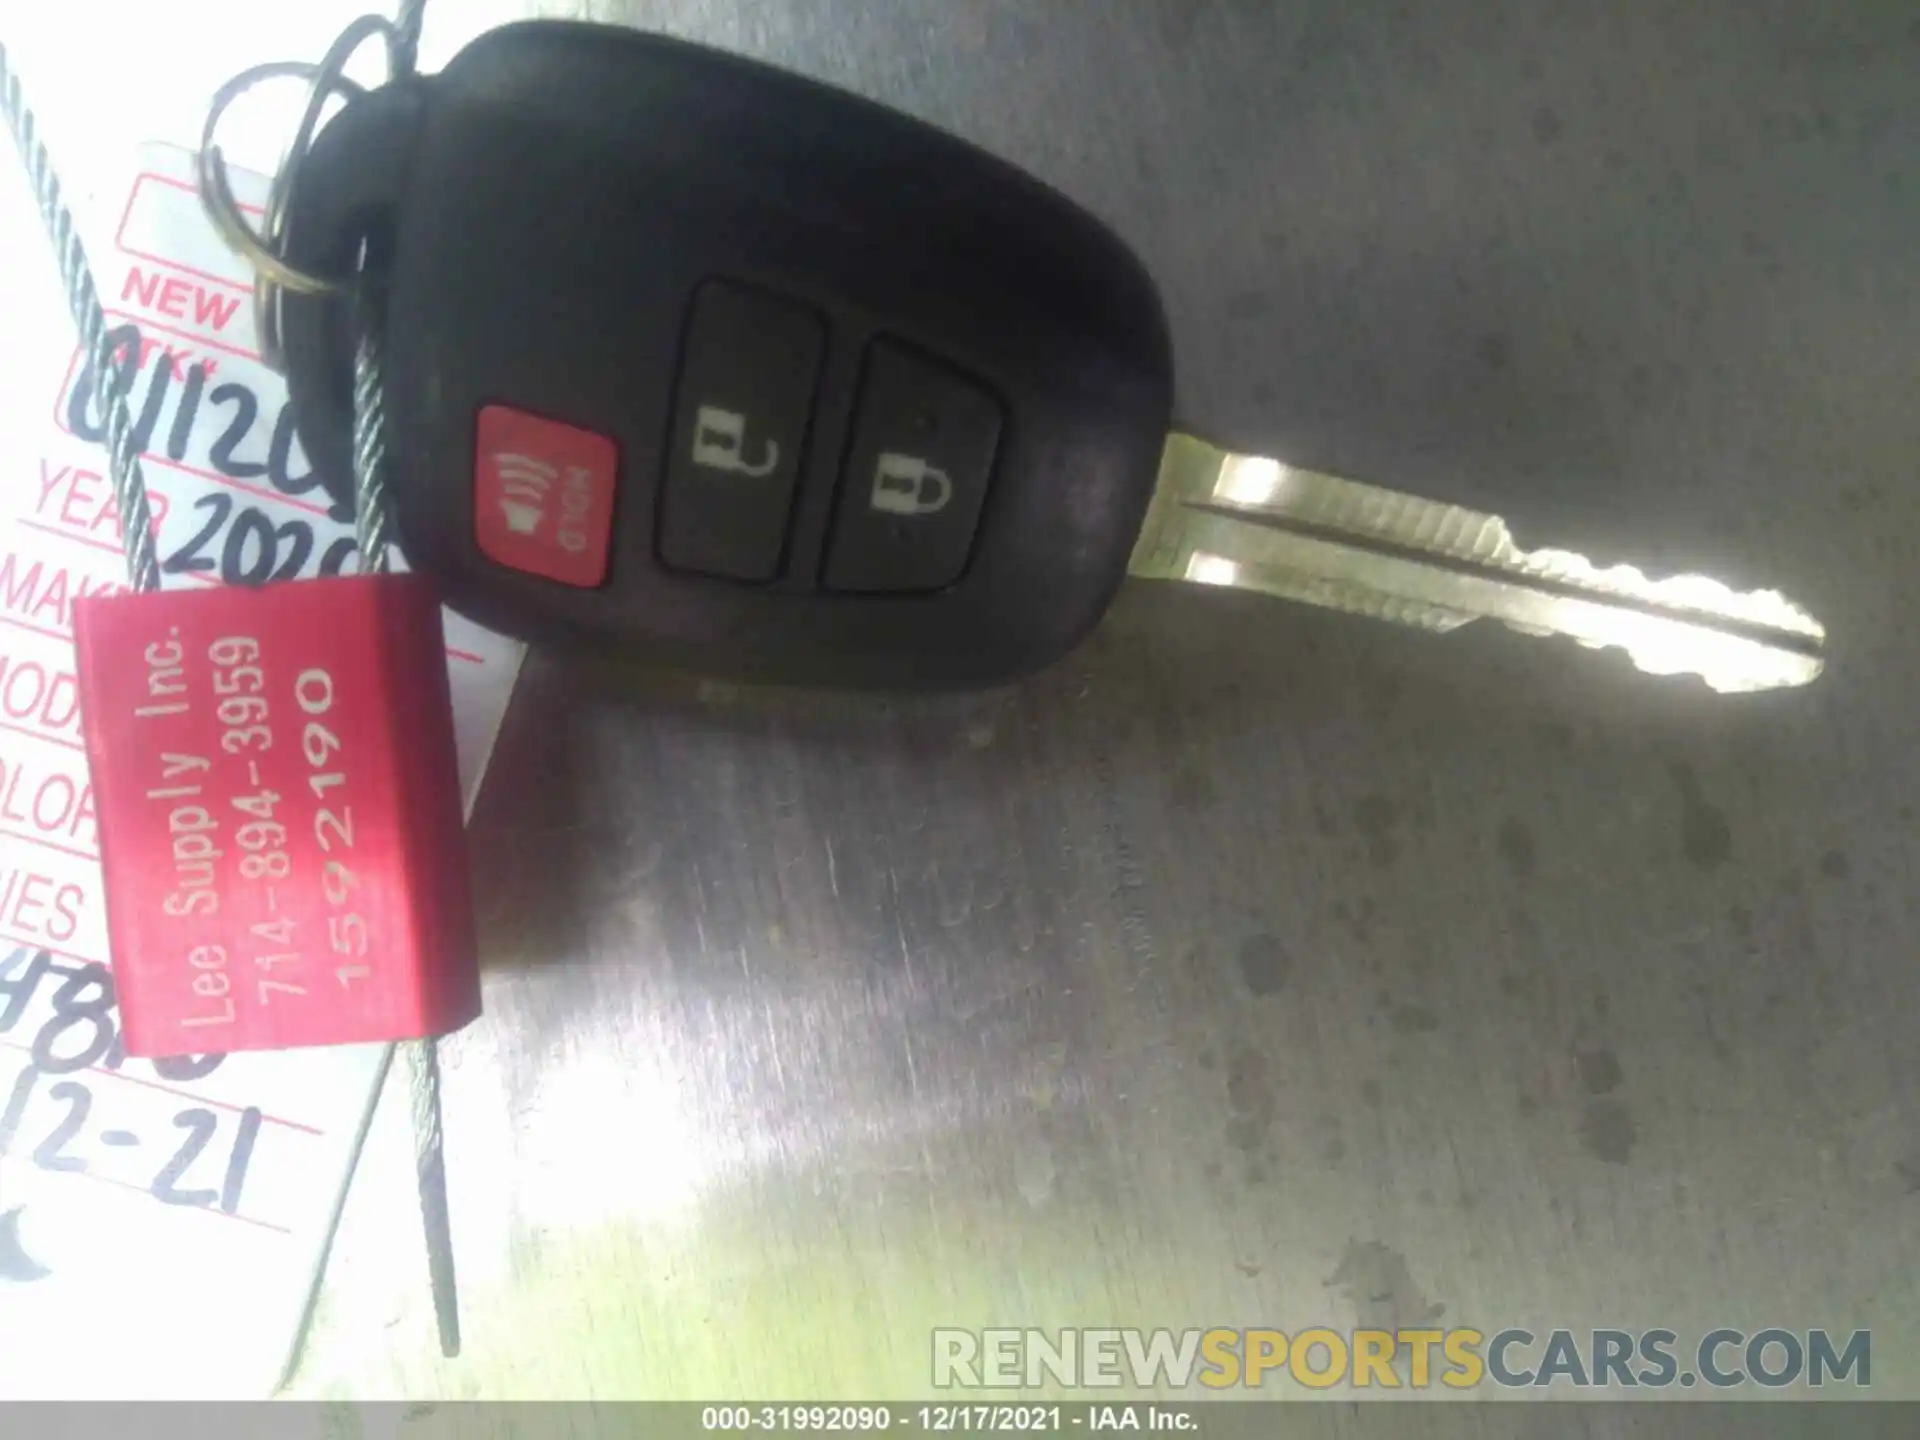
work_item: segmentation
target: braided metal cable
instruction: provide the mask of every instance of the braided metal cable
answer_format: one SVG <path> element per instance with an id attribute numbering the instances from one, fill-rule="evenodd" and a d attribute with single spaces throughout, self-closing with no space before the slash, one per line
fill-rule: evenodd
<path id="1" fill-rule="evenodd" d="M 131 583 L 140 591 L 160 588 L 152 522 L 124 387 L 112 383 L 115 353 L 90 267 L 51 160 L 9 61 L 5 45 L 0 43 L 0 103 L 26 169 L 31 188 L 57 255 L 60 273 L 93 375 L 96 403 L 104 408 L 112 487 L 119 505 Z M 432 1038 L 404 1043 L 416 1152 L 416 1174 L 426 1234 L 434 1305 L 443 1353 L 457 1355 L 460 1339 L 446 1190 L 437 1049 Z M 386 452 L 382 333 L 376 293 L 368 289 L 361 296 L 355 371 L 356 530 L 363 573 L 378 573 L 387 569 L 389 514 L 385 490 Z M 402 13 L 405 65 L 411 68 L 419 31 L 421 0 L 409 0 Z"/>
<path id="2" fill-rule="evenodd" d="M 389 566 L 389 521 L 385 392 L 385 355 L 383 318 L 374 281 L 363 279 L 362 288 L 355 300 L 355 349 L 353 369 L 354 426 L 353 433 L 356 535 L 361 573 L 383 573 Z"/>
<path id="3" fill-rule="evenodd" d="M 149 506 L 124 387 L 112 383 L 115 350 L 88 261 L 35 121 L 0 42 L 0 104 L 20 152 L 32 190 L 58 258 L 61 276 L 95 383 L 95 401 L 104 411 L 112 486 L 119 506 L 131 582 L 137 590 L 159 589 L 159 573 Z M 354 378 L 354 448 L 357 540 L 362 573 L 382 573 L 388 568 L 390 515 L 386 479 L 388 466 L 384 388 L 384 319 L 377 285 L 367 282 L 356 299 Z M 460 1336 L 446 1185 L 437 1045 L 431 1037 L 400 1044 L 406 1060 L 418 1190 L 427 1245 L 434 1306 L 443 1353 L 458 1355 Z M 395 56 L 396 75 L 414 70 L 425 0 L 402 0 L 397 26 L 401 41 Z"/>
<path id="4" fill-rule="evenodd" d="M 361 574 L 386 572 L 390 562 L 389 464 L 385 399 L 385 299 L 377 276 L 362 274 L 354 300 L 353 429 L 356 534 Z M 425 1235 L 432 1298 L 442 1353 L 450 1358 L 460 1353 L 461 1341 L 445 1167 L 440 1071 L 437 1040 L 426 1037 L 398 1044 L 405 1063 L 414 1148 L 416 1187 Z M 425 0 L 401 0 L 396 25 L 400 40 L 394 55 L 395 77 L 413 72 Z"/>
<path id="5" fill-rule="evenodd" d="M 37 123 L 9 63 L 5 44 L 0 42 L 0 104 L 26 170 L 33 195 L 57 255 L 60 274 L 94 382 L 94 401 L 103 413 L 109 459 L 109 479 L 118 505 L 131 585 L 138 590 L 159 589 L 160 581 L 151 516 L 125 386 L 113 384 L 115 350 L 87 257 L 49 155 L 38 135 Z"/>
<path id="6" fill-rule="evenodd" d="M 353 448 L 355 472 L 356 535 L 362 574 L 382 573 L 389 567 L 390 553 L 383 319 L 377 281 L 365 276 L 355 301 L 354 410 Z M 427 1037 L 398 1044 L 405 1062 L 415 1155 L 416 1186 L 426 1240 L 431 1290 L 442 1353 L 451 1358 L 459 1353 L 461 1343 L 445 1169 L 441 1105 L 441 1079 L 436 1039 Z"/>
<path id="7" fill-rule="evenodd" d="M 429 1277 L 442 1354 L 450 1359 L 460 1354 L 461 1340 L 441 1124 L 441 1081 L 437 1040 L 429 1037 L 400 1044 L 406 1064 L 410 1106 L 415 1146 L 416 1182 L 428 1246 Z"/>

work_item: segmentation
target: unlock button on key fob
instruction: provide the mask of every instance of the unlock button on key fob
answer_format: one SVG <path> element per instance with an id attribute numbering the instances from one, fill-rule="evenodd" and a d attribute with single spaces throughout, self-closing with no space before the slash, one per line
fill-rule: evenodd
<path id="1" fill-rule="evenodd" d="M 825 576 L 828 589 L 853 592 L 929 592 L 951 586 L 965 570 L 989 483 L 1002 425 L 1001 406 L 993 395 L 949 368 L 896 344 L 876 340 L 871 349 L 854 423 L 854 436 L 844 474 Z"/>
<path id="2" fill-rule="evenodd" d="M 675 569 L 752 583 L 773 580 L 780 570 L 824 344 L 824 324 L 815 312 L 796 303 L 732 284 L 709 282 L 696 293 L 678 383 L 660 519 L 659 546 L 661 561 Z"/>

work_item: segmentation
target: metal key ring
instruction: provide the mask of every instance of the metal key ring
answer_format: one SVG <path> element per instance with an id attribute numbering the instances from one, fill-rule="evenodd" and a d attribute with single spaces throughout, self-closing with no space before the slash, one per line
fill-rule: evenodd
<path id="1" fill-rule="evenodd" d="M 231 80 L 217 92 L 206 125 L 196 165 L 199 198 L 208 217 L 225 243 L 262 276 L 301 293 L 318 293 L 336 288 L 335 282 L 308 274 L 282 261 L 270 242 L 275 227 L 271 206 L 265 214 L 266 236 L 249 225 L 231 188 L 222 151 L 211 140 L 220 118 L 235 99 L 260 83 L 273 79 L 300 78 L 317 83 L 318 66 L 302 62 L 276 62 L 253 67 Z"/>
<path id="2" fill-rule="evenodd" d="M 385 45 L 391 74 L 402 61 L 403 41 L 396 27 L 379 15 L 365 15 L 346 27 L 319 63 L 274 62 L 253 67 L 232 78 L 216 92 L 204 126 L 197 163 L 198 196 L 219 236 L 256 272 L 255 297 L 263 353 L 276 368 L 278 295 L 282 289 L 308 295 L 343 292 L 351 286 L 352 276 L 320 276 L 287 263 L 281 253 L 286 202 L 307 154 L 326 102 L 339 94 L 358 99 L 366 89 L 343 74 L 346 64 L 366 41 L 377 36 Z M 303 78 L 309 82 L 308 101 L 286 156 L 273 180 L 260 230 L 248 223 L 231 188 L 224 156 L 214 139 L 221 119 L 234 101 L 262 82 L 284 78 Z"/>

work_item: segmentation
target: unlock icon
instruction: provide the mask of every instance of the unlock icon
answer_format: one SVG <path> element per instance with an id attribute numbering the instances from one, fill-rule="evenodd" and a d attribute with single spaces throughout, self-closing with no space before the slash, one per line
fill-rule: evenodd
<path id="1" fill-rule="evenodd" d="M 748 418 L 742 414 L 711 406 L 701 406 L 697 411 L 692 450 L 694 464 L 710 469 L 759 477 L 769 475 L 779 464 L 780 446 L 774 440 L 765 440 L 761 457 L 754 461 L 746 458 Z"/>
<path id="2" fill-rule="evenodd" d="M 871 494 L 871 507 L 876 511 L 909 516 L 934 514 L 944 509 L 953 497 L 953 486 L 949 475 L 921 458 L 887 451 L 879 456 Z"/>

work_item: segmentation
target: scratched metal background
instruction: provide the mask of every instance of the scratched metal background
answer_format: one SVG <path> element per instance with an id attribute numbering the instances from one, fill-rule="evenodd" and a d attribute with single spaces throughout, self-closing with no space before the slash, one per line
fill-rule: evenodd
<path id="1" fill-rule="evenodd" d="M 779 693 L 531 665 L 475 822 L 490 1013 L 450 1047 L 447 1126 L 469 1353 L 455 1365 L 434 1359 L 398 1106 L 377 1124 L 297 1389 L 310 1395 L 917 1396 L 927 1389 L 932 1325 L 1464 1324 L 1873 1327 L 1875 1393 L 1920 1396 L 1920 966 L 1915 550 L 1920 547 L 1920 21 L 1911 2 L 1614 4 L 927 0 L 633 0 L 593 12 L 772 59 L 912 110 L 1027 165 L 1117 225 L 1161 277 L 1177 343 L 1182 421 L 1210 438 L 1505 513 L 1522 539 L 1785 588 L 1830 626 L 1832 666 L 1813 690 L 1726 701 L 1563 645 L 1470 630 L 1444 641 L 1258 600 L 1136 586 L 1083 653 L 1018 689 L 935 701 Z M 175 0 L 169 17 L 208 16 L 181 65 L 180 112 L 267 45 L 227 0 Z M 427 65 L 519 5 L 441 3 L 428 9 Z M 332 2 L 278 20 L 288 53 L 310 55 L 357 6 Z"/>

